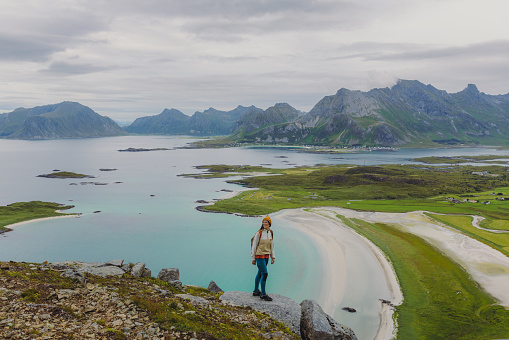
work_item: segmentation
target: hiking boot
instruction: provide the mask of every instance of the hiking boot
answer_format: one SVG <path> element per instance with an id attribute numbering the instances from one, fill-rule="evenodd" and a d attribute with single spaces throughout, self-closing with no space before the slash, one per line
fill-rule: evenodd
<path id="1" fill-rule="evenodd" d="M 253 296 L 261 296 L 261 291 L 257 290 L 258 291 L 253 291 Z"/>
<path id="2" fill-rule="evenodd" d="M 265 301 L 271 301 L 273 300 L 270 296 L 266 295 L 261 295 L 260 298 Z"/>

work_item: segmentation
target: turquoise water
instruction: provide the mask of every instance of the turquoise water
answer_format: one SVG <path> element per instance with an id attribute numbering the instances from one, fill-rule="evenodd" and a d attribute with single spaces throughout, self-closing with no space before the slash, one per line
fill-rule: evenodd
<path id="1" fill-rule="evenodd" d="M 100 261 L 123 259 L 128 262 L 145 262 L 155 276 L 164 267 L 179 267 L 183 283 L 207 286 L 212 279 L 224 290 L 252 290 L 256 268 L 251 265 L 249 241 L 260 225 L 262 219 L 198 212 L 195 201 L 217 199 L 225 194 L 221 189 L 238 190 L 238 186 L 226 183 L 223 179 L 192 179 L 177 175 L 200 172 L 194 166 L 206 164 L 228 164 L 265 165 L 277 168 L 321 164 L 366 164 L 409 163 L 411 158 L 433 155 L 471 155 L 492 154 L 509 155 L 508 151 L 480 149 L 452 149 L 429 150 L 410 149 L 391 152 L 332 155 L 307 154 L 293 150 L 269 148 L 238 148 L 203 150 L 182 149 L 134 153 L 116 151 L 130 147 L 143 148 L 173 148 L 188 143 L 192 139 L 148 136 L 129 136 L 109 138 L 38 141 L 22 141 L 0 140 L 0 205 L 21 201 L 40 200 L 76 205 L 70 212 L 83 213 L 80 218 L 49 220 L 28 224 L 0 237 L 0 259 L 32 262 L 73 260 Z M 269 267 L 268 291 L 288 296 L 299 302 L 304 299 L 316 299 L 322 278 L 321 268 L 315 264 L 320 260 L 314 245 L 302 234 L 276 217 L 273 221 L 277 255 L 277 263 Z M 362 326 L 353 327 L 360 339 L 371 337 L 376 329 L 378 315 L 369 307 L 373 302 L 364 302 L 356 297 L 346 296 L 345 303 L 362 311 L 344 318 Z M 106 183 L 108 185 L 80 185 L 81 180 L 69 179 L 51 179 L 35 177 L 58 169 L 93 175 L 98 178 L 84 180 Z M 353 269 L 348 285 L 366 284 L 361 271 Z M 119 170 L 104 172 L 99 168 L 115 168 Z M 371 325 L 366 330 L 362 323 Z"/>

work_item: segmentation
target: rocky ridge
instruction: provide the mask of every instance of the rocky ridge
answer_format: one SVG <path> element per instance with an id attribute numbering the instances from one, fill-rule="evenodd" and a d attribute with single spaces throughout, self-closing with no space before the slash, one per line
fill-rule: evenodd
<path id="1" fill-rule="evenodd" d="M 235 303 L 227 298 L 220 298 L 222 291 L 212 280 L 208 289 L 189 285 L 184 286 L 179 280 L 179 271 L 175 268 L 166 268 L 160 271 L 157 279 L 151 276 L 151 272 L 142 262 L 125 264 L 121 259 L 102 263 L 90 263 L 78 261 L 69 261 L 41 264 L 10 262 L 0 262 L 0 338 L 8 339 L 159 339 L 298 339 L 299 330 L 303 339 L 356 339 L 354 334 L 328 332 L 330 327 L 323 333 L 309 333 L 321 330 L 314 327 L 288 329 L 288 318 L 284 309 L 279 311 L 279 316 L 265 310 L 244 304 L 242 298 Z M 306 312 L 307 308 L 298 309 L 303 312 L 300 320 L 317 318 Z M 317 325 L 330 318 L 324 312 Z M 248 295 L 246 300 L 255 300 L 247 293 L 243 293 Z M 314 337 L 319 334 L 325 334 L 325 337 Z"/>

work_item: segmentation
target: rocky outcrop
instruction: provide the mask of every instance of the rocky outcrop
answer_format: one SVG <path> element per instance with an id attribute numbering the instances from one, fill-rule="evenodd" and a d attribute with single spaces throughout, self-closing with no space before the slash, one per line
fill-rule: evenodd
<path id="1" fill-rule="evenodd" d="M 297 340 L 298 336 L 287 331 L 276 321 L 249 308 L 241 308 L 229 306 L 219 300 L 217 296 L 204 290 L 194 289 L 195 293 L 188 293 L 168 286 L 165 282 L 152 279 L 148 280 L 127 275 L 120 278 L 115 276 L 100 277 L 85 273 L 87 282 L 83 283 L 60 276 L 53 268 L 63 271 L 80 267 L 97 267 L 96 263 L 86 265 L 78 261 L 69 261 L 51 264 L 20 263 L 12 262 L 0 262 L 0 339 L 24 340 L 29 339 L 190 339 L 236 339 L 240 333 L 246 338 L 263 339 Z M 123 265 L 121 259 L 102 264 L 111 267 L 129 269 L 131 265 Z"/>
<path id="2" fill-rule="evenodd" d="M 301 335 L 302 339 L 311 340 L 357 340 L 357 338 L 351 329 L 338 323 L 331 317 L 324 312 L 317 302 L 310 300 L 304 300 L 300 305 L 295 301 L 287 297 L 276 294 L 270 294 L 274 301 L 268 302 L 264 301 L 248 292 L 228 291 L 223 294 L 220 299 L 236 306 L 248 306 L 256 310 L 266 313 L 276 320 L 284 324 L 297 334 Z"/>
<path id="3" fill-rule="evenodd" d="M 55 262 L 51 264 L 52 269 L 62 271 L 62 276 L 77 279 L 81 282 L 85 282 L 85 276 L 82 274 L 87 273 L 103 277 L 112 276 L 122 277 L 127 271 L 122 267 L 123 260 L 114 260 L 107 262 L 93 262 L 71 261 Z"/>
<path id="4" fill-rule="evenodd" d="M 351 329 L 338 323 L 323 311 L 319 304 L 311 300 L 304 300 L 301 304 L 302 312 L 302 316 L 300 320 L 300 330 L 302 339 L 309 340 L 357 340 L 357 338 Z"/>
<path id="5" fill-rule="evenodd" d="M 218 325 L 222 333 L 226 326 L 223 320 L 228 320 L 228 327 L 241 330 L 247 337 L 286 340 L 301 338 L 306 339 L 357 339 L 351 330 L 339 324 L 324 312 L 316 302 L 307 300 L 300 305 L 292 299 L 272 293 L 274 301 L 266 302 L 245 292 L 227 292 L 218 297 L 217 292 L 223 292 L 212 280 L 209 285 L 208 292 L 196 286 L 182 286 L 179 280 L 179 270 L 175 268 L 163 268 L 159 274 L 161 281 L 147 280 L 142 277 L 146 273 L 145 263 L 125 264 L 123 260 L 90 263 L 78 261 L 67 261 L 51 263 L 33 264 L 10 262 L 0 262 L 0 338 L 19 339 L 31 338 L 29 334 L 39 334 L 41 339 L 60 338 L 85 338 L 166 339 L 219 338 L 211 333 Z M 174 327 L 176 314 L 178 320 L 185 320 L 185 331 Z M 160 308 L 162 303 L 166 312 L 162 314 L 155 313 L 149 308 Z M 205 331 L 200 321 L 206 319 L 209 328 Z M 197 322 L 197 331 L 188 330 Z M 266 314 L 253 313 L 253 310 Z M 60 272 L 60 279 L 55 271 Z"/>
<path id="6" fill-rule="evenodd" d="M 179 269 L 175 268 L 163 268 L 158 274 L 157 278 L 163 281 L 167 282 L 180 289 L 182 289 L 183 285 L 179 279 Z"/>
<path id="7" fill-rule="evenodd" d="M 213 281 L 210 281 L 209 285 L 207 289 L 207 290 L 216 294 L 225 292 Z"/>

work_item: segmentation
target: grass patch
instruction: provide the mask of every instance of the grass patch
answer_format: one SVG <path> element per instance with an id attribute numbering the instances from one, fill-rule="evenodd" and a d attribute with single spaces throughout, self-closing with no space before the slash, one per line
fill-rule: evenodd
<path id="1" fill-rule="evenodd" d="M 28 202 L 21 202 L 15 203 L 5 206 L 0 206 L 0 231 L 6 230 L 5 226 L 16 223 L 41 218 L 58 216 L 62 216 L 64 215 L 55 211 L 60 210 L 64 210 L 72 208 L 74 207 L 71 205 L 63 205 L 56 203 L 36 201 L 32 201 Z"/>
<path id="2" fill-rule="evenodd" d="M 489 295 L 482 291 L 463 269 L 423 239 L 387 224 L 373 224 L 357 219 L 347 219 L 339 215 L 342 221 L 362 235 L 368 238 L 388 256 L 394 267 L 404 296 L 403 304 L 396 307 L 396 317 L 398 326 L 397 339 L 481 339 L 504 338 L 509 336 L 509 311 L 499 306 L 494 305 L 495 301 Z"/>
<path id="3" fill-rule="evenodd" d="M 416 158 L 413 161 L 426 163 L 431 164 L 449 164 L 472 163 L 492 163 L 493 160 L 506 159 L 509 161 L 509 156 L 491 155 L 482 155 L 478 156 L 452 156 L 436 157 L 436 156 Z M 507 162 L 501 161 L 498 163 L 505 163 Z"/>
<path id="4" fill-rule="evenodd" d="M 268 169 L 256 166 L 258 172 L 271 172 L 270 176 L 256 176 L 230 181 L 244 186 L 261 189 L 242 193 L 230 199 L 219 201 L 202 209 L 212 211 L 243 213 L 247 215 L 260 215 L 290 208 L 321 206 L 338 206 L 361 210 L 370 210 L 400 212 L 416 210 L 428 210 L 440 213 L 477 213 L 493 219 L 509 219 L 509 201 L 496 201 L 501 195 L 493 196 L 492 190 L 509 195 L 509 175 L 504 167 L 498 166 L 475 167 L 471 166 L 441 167 L 418 167 L 406 165 L 360 166 L 342 165 L 306 167 L 290 169 Z M 209 170 L 208 176 L 223 176 L 234 173 L 252 172 L 252 169 L 244 169 L 240 166 L 203 166 Z M 464 200 L 460 195 L 475 196 L 478 201 L 487 200 L 492 204 L 486 205 L 479 203 L 453 204 L 445 199 L 451 196 Z M 476 174 L 483 171 L 494 176 L 483 176 Z"/>
<path id="5" fill-rule="evenodd" d="M 509 257 L 509 253 L 506 249 L 509 245 L 509 233 L 495 233 L 479 229 L 473 226 L 472 223 L 473 218 L 470 216 L 446 215 L 439 215 L 426 213 L 426 215 L 459 231 L 490 246 L 495 249 L 503 253 Z"/>

